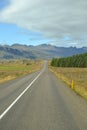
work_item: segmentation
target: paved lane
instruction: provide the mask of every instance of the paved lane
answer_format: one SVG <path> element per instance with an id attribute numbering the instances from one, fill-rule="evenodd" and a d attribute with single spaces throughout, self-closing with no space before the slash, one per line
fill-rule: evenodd
<path id="1" fill-rule="evenodd" d="M 87 130 L 87 101 L 86 101 L 77 95 L 63 83 L 59 80 L 48 70 L 47 65 L 45 65 L 43 71 L 41 75 L 32 85 L 27 91 L 18 101 L 9 111 L 0 121 L 0 130 Z M 10 85 L 9 87 L 9 82 L 7 85 L 1 86 L 0 90 L 3 94 L 0 93 L 0 114 L 18 95 L 18 94 L 22 92 L 32 80 L 36 79 L 35 78 L 38 74 L 38 72 L 19 79 L 13 81 L 13 86 L 11 80 Z"/>

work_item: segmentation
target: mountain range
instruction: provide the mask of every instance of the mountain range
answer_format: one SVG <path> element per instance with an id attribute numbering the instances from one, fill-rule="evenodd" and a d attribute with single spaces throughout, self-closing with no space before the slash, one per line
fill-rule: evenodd
<path id="1" fill-rule="evenodd" d="M 78 48 L 74 47 L 59 47 L 48 44 L 43 44 L 35 46 L 30 45 L 28 46 L 29 45 L 14 44 L 10 46 L 8 45 L 0 45 L 0 59 L 20 59 L 24 58 L 31 59 L 50 59 L 54 57 L 64 57 L 71 56 L 77 54 L 81 54 L 87 52 L 87 47 Z"/>

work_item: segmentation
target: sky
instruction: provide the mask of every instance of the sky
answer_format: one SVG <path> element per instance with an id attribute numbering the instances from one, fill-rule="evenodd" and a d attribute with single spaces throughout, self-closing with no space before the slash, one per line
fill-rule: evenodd
<path id="1" fill-rule="evenodd" d="M 69 46 L 78 47 L 87 47 L 87 0 L 0 0 L 0 44 L 12 45 L 12 44 L 16 43 L 30 45 L 35 45 L 42 44 L 47 43 L 45 44 L 50 44 L 58 46 L 71 47 Z"/>

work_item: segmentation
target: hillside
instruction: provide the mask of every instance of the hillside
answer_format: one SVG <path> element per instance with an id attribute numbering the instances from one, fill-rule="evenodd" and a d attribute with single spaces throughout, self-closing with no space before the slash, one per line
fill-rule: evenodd
<path id="1" fill-rule="evenodd" d="M 38 45 L 36 46 L 31 46 L 30 44 L 30 46 L 18 44 L 14 44 L 10 46 L 8 45 L 0 45 L 0 59 L 20 59 L 18 58 L 22 59 L 20 58 L 36 59 L 49 59 L 55 57 L 64 57 L 71 56 L 77 54 L 81 54 L 87 52 L 87 47 L 80 48 L 72 47 L 67 48 L 63 47 L 59 47 L 51 45 L 45 44 Z"/>

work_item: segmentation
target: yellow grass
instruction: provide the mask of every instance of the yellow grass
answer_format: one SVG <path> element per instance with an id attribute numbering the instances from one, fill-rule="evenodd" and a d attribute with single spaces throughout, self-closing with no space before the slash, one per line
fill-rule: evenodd
<path id="1" fill-rule="evenodd" d="M 34 61 L 26 60 L 16 60 L 14 61 L 4 61 L 0 62 L 0 83 L 7 82 L 5 81 L 11 80 L 20 76 L 32 73 L 41 69 L 43 64 L 43 61 L 38 60 Z"/>
<path id="2" fill-rule="evenodd" d="M 55 73 L 57 77 L 61 79 L 68 84 L 69 88 L 70 87 L 76 92 L 80 95 L 87 99 L 87 68 L 67 68 L 55 67 L 49 66 L 50 70 L 54 73 Z"/>

